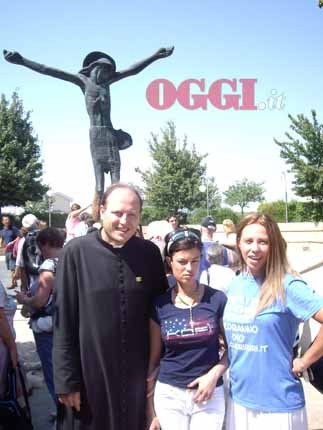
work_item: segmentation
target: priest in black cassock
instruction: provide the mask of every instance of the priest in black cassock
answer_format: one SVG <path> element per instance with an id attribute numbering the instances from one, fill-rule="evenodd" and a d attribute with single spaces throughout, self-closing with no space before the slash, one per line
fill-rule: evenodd
<path id="1" fill-rule="evenodd" d="M 57 423 L 57 430 L 145 430 L 146 377 L 148 354 L 148 320 L 151 301 L 154 297 L 167 289 L 167 282 L 159 249 L 153 243 L 134 236 L 139 223 L 142 204 L 140 196 L 134 188 L 124 184 L 118 183 L 109 187 L 104 194 L 101 210 L 103 225 L 101 230 L 72 240 L 65 247 L 57 268 L 55 293 L 56 309 L 53 356 L 55 388 L 60 400 Z"/>

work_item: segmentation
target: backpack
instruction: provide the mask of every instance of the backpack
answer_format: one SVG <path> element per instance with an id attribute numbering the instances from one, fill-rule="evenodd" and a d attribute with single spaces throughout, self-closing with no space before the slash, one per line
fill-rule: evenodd
<path id="1" fill-rule="evenodd" d="M 24 266 L 24 268 L 28 277 L 33 276 L 38 276 L 38 270 L 43 260 L 41 253 L 37 245 L 36 239 L 38 234 L 39 230 L 35 230 L 28 232 L 25 238 L 25 242 L 24 242 L 22 251 Z"/>

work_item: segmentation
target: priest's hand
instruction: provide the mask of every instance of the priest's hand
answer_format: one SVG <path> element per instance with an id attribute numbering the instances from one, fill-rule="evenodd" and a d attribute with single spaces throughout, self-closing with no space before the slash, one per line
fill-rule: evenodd
<path id="1" fill-rule="evenodd" d="M 66 406 L 70 407 L 74 407 L 79 413 L 80 409 L 81 401 L 80 396 L 80 392 L 71 392 L 73 393 L 63 394 L 59 394 L 59 396 L 58 397 L 60 402 Z"/>

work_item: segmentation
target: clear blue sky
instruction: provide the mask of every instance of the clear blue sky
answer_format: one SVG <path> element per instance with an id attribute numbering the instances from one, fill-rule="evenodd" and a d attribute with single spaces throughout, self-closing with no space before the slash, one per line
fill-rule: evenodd
<path id="1" fill-rule="evenodd" d="M 214 176 L 222 192 L 233 182 L 244 177 L 258 181 L 265 181 L 268 199 L 284 198 L 284 188 L 280 172 L 287 169 L 272 138 L 282 139 L 289 126 L 288 114 L 303 113 L 309 117 L 311 109 L 317 109 L 319 121 L 323 123 L 323 9 L 318 9 L 316 0 L 308 0 L 265 2 L 257 0 L 224 2 L 218 0 L 190 1 L 150 1 L 136 0 L 119 2 L 104 0 L 58 0 L 54 2 L 22 1 L 13 0 L 2 7 L 0 31 L 1 48 L 18 51 L 27 58 L 71 72 L 78 72 L 85 54 L 94 50 L 100 50 L 108 53 L 116 59 L 118 69 L 124 69 L 135 62 L 149 56 L 161 46 L 175 46 L 174 54 L 168 58 L 154 63 L 137 76 L 120 81 L 112 86 L 112 118 L 115 128 L 122 128 L 133 136 L 134 145 L 122 153 L 122 180 L 139 183 L 139 176 L 133 171 L 136 166 L 150 166 L 147 141 L 151 132 L 157 133 L 170 119 L 175 122 L 179 137 L 187 135 L 189 143 L 194 143 L 200 153 L 208 153 L 208 176 Z M 10 64 L 0 59 L 0 92 L 9 97 L 17 89 L 26 109 L 32 111 L 32 122 L 41 142 L 45 181 L 56 191 L 64 192 L 83 204 L 91 201 L 94 185 L 88 138 L 89 123 L 81 90 L 72 84 L 37 74 L 23 67 Z M 264 109 L 255 111 L 220 111 L 209 104 L 207 110 L 187 110 L 177 104 L 168 110 L 162 111 L 153 109 L 146 100 L 146 87 L 156 78 L 170 79 L 176 86 L 188 78 L 205 79 L 208 88 L 216 79 L 253 78 L 258 80 L 256 87 L 256 104 L 265 103 L 273 90 L 284 97 L 284 108 L 277 110 Z M 288 183 L 293 179 L 288 175 Z"/>

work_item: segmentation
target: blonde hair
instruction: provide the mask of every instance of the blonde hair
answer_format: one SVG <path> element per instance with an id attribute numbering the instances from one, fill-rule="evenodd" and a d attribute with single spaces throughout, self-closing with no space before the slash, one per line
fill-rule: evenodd
<path id="1" fill-rule="evenodd" d="M 284 301 L 285 299 L 284 287 L 283 282 L 285 274 L 290 271 L 286 253 L 286 242 L 284 239 L 276 222 L 267 214 L 253 213 L 243 218 L 239 224 L 237 231 L 237 243 L 243 269 L 246 269 L 246 264 L 242 257 L 239 245 L 243 230 L 247 226 L 251 224 L 258 224 L 264 227 L 268 236 L 269 248 L 265 271 L 265 279 L 262 285 L 257 311 L 258 313 L 265 308 L 270 306 L 275 301 Z"/>
<path id="2" fill-rule="evenodd" d="M 235 233 L 236 231 L 235 225 L 234 224 L 232 220 L 228 219 L 224 219 L 222 223 L 224 228 L 225 233 L 227 234 L 231 233 Z"/>

